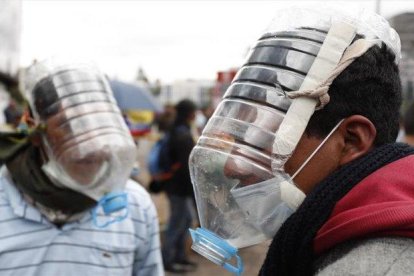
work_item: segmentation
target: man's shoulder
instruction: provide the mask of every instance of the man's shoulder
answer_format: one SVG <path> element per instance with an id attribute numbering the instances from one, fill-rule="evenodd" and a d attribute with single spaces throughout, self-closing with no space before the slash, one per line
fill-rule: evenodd
<path id="1" fill-rule="evenodd" d="M 376 238 L 347 242 L 336 247 L 319 257 L 315 264 L 315 274 L 320 275 L 410 275 L 414 275 L 414 262 L 411 261 L 414 259 L 414 239 L 398 237 L 388 237 L 386 238 Z"/>
<path id="2" fill-rule="evenodd" d="M 131 179 L 129 179 L 127 180 L 126 189 L 127 193 L 134 197 L 138 197 L 139 198 L 141 197 L 146 198 L 150 198 L 149 194 L 143 186 L 139 183 Z"/>
<path id="3" fill-rule="evenodd" d="M 13 182 L 13 181 L 10 175 L 8 170 L 7 170 L 6 166 L 2 165 L 4 166 L 0 166 L 0 198 L 7 198 L 15 195 L 17 193 L 10 193 L 10 186 L 15 184 Z"/>
<path id="4" fill-rule="evenodd" d="M 6 179 L 5 172 L 5 168 L 0 166 L 0 205 L 5 204 L 6 204 L 7 200 L 6 201 L 7 195 L 5 189 L 5 181 L 9 181 Z"/>
<path id="5" fill-rule="evenodd" d="M 152 200 L 149 194 L 143 186 L 135 181 L 131 179 L 130 178 L 127 182 L 126 189 L 127 195 L 128 193 L 130 203 L 132 203 L 132 205 L 141 207 L 145 209 L 152 205 Z"/>

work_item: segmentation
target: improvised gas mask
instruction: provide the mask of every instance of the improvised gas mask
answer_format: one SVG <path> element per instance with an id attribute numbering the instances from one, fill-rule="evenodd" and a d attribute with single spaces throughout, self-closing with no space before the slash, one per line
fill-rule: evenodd
<path id="1" fill-rule="evenodd" d="M 206 126 L 190 156 L 190 172 L 195 194 L 201 228 L 190 230 L 193 240 L 192 249 L 237 275 L 243 271 L 242 259 L 237 255 L 237 249 L 259 243 L 274 236 L 283 223 L 299 206 L 305 198 L 305 194 L 295 186 L 291 176 L 284 171 L 284 165 L 295 149 L 315 109 L 321 108 L 329 102 L 329 85 L 352 61 L 363 54 L 373 45 L 384 43 L 395 53 L 397 63 L 400 56 L 400 42 L 397 34 L 381 16 L 363 11 L 353 16 L 331 11 L 322 12 L 306 9 L 291 9 L 281 13 L 256 43 Z M 340 121 L 300 169 L 307 163 L 340 124 Z M 228 263 L 231 258 L 236 258 L 237 266 Z"/>
<path id="2" fill-rule="evenodd" d="M 88 65 L 61 66 L 49 63 L 39 63 L 28 69 L 26 77 L 26 94 L 32 111 L 36 121 L 46 126 L 42 134 L 42 143 L 46 160 L 42 167 L 43 171 L 56 186 L 65 187 L 83 194 L 97 201 L 106 214 L 124 209 L 122 217 L 127 215 L 127 201 L 124 188 L 135 160 L 136 147 L 110 89 L 105 77 L 94 68 Z"/>

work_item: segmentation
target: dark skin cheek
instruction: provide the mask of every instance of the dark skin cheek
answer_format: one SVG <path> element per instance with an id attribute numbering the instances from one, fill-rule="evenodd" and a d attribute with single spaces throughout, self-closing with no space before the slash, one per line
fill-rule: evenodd
<path id="1" fill-rule="evenodd" d="M 298 145 L 293 153 L 291 158 L 286 162 L 285 167 L 284 167 L 286 172 L 292 176 L 312 153 L 317 147 L 320 143 L 320 141 L 316 139 L 309 138 L 305 136 L 303 137 L 302 137 L 298 144 Z"/>
<path id="2" fill-rule="evenodd" d="M 293 180 L 304 193 L 307 194 L 313 190 L 316 185 L 324 179 L 331 173 L 339 167 L 339 153 L 337 150 L 334 139 L 329 139 L 318 151 Z M 300 167 L 319 145 L 322 141 L 322 139 L 303 137 L 300 142 L 295 152 L 285 165 L 285 171 L 292 176 Z"/>

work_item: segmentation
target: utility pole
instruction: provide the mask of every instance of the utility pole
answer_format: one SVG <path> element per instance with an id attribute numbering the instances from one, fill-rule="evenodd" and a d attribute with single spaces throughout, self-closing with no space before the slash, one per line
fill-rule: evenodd
<path id="1" fill-rule="evenodd" d="M 381 13 L 381 0 L 376 0 L 376 8 L 375 9 L 376 13 L 380 15 Z"/>

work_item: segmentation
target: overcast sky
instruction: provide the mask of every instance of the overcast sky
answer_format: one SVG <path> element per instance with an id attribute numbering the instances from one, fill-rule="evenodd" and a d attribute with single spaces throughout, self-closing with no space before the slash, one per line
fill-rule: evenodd
<path id="1" fill-rule="evenodd" d="M 280 9 L 290 6 L 298 7 L 303 5 L 321 7 L 327 2 L 350 10 L 360 7 L 375 10 L 376 0 L 356 1 L 144 1 L 37 1 L 23 0 L 22 65 L 29 65 L 33 59 L 43 59 L 52 55 L 61 56 L 69 55 L 94 61 L 105 72 L 110 76 L 129 81 L 134 78 L 139 67 L 143 68 L 151 80 L 158 78 L 164 83 L 179 79 L 193 78 L 214 79 L 218 70 L 224 70 L 242 65 L 247 49 L 260 35 Z M 381 0 L 380 13 L 387 17 L 406 11 L 414 11 L 414 2 L 409 0 L 403 1 Z"/>

